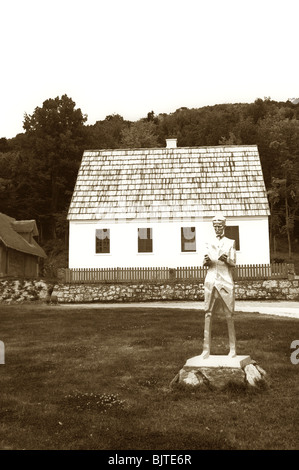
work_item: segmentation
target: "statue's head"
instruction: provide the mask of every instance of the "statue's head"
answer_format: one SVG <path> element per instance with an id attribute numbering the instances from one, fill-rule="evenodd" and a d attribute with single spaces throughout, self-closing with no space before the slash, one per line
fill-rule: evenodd
<path id="1" fill-rule="evenodd" d="M 217 215 L 212 219 L 213 226 L 217 237 L 218 236 L 223 236 L 224 234 L 226 223 L 226 218 L 221 214 Z"/>

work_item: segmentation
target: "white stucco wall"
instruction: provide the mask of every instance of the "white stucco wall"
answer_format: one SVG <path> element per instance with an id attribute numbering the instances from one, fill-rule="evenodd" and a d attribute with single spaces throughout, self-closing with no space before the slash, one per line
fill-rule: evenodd
<path id="1" fill-rule="evenodd" d="M 167 267 L 171 268 L 198 265 L 202 263 L 204 243 L 215 233 L 210 220 L 161 222 L 155 221 L 135 221 L 116 223 L 112 221 L 102 222 L 70 221 L 69 240 L 69 268 L 76 268 L 139 267 Z M 268 224 L 268 217 L 242 217 L 238 218 L 227 218 L 227 225 L 239 225 L 240 249 L 237 253 L 237 264 L 266 264 L 270 263 Z M 196 253 L 181 253 L 181 229 L 183 227 L 196 227 Z M 110 229 L 110 254 L 95 254 L 95 231 L 100 228 Z M 138 228 L 152 228 L 153 238 L 153 253 L 138 253 Z"/>

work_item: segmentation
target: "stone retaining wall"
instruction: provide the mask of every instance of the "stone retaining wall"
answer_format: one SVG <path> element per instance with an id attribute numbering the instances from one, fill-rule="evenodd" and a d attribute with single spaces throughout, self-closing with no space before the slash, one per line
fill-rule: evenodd
<path id="1" fill-rule="evenodd" d="M 20 303 L 30 301 L 43 301 L 50 300 L 51 295 L 54 285 L 47 282 L 43 280 L 14 280 L 9 279 L 0 281 L 0 302 L 9 303 Z"/>
<path id="2" fill-rule="evenodd" d="M 202 282 L 133 283 L 121 284 L 66 284 L 60 283 L 55 285 L 42 280 L 37 281 L 4 280 L 0 282 L 0 302 L 9 303 L 20 303 L 26 301 L 37 301 L 65 303 L 108 302 L 135 302 L 172 300 L 193 301 L 200 301 L 204 299 L 204 291 Z M 273 280 L 241 281 L 235 284 L 236 300 L 299 300 L 299 279 L 292 280 Z"/>
<path id="3" fill-rule="evenodd" d="M 73 284 L 59 284 L 55 286 L 51 298 L 60 303 L 89 302 L 130 302 L 172 300 L 195 301 L 204 299 L 204 294 L 203 283 L 195 282 L 173 283 L 169 283 L 117 284 L 83 284 L 79 285 Z M 260 281 L 241 281 L 235 284 L 236 300 L 299 300 L 299 280 L 262 280 Z"/>

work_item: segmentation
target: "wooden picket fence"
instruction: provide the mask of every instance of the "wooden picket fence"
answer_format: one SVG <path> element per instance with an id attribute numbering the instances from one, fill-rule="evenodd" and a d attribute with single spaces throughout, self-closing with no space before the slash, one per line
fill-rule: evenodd
<path id="1" fill-rule="evenodd" d="M 90 283 L 113 282 L 117 283 L 120 282 L 129 282 L 152 281 L 164 281 L 170 279 L 170 273 L 168 268 L 156 267 L 158 268 L 117 268 L 73 269 L 65 269 L 65 282 L 70 283 Z"/>
<path id="2" fill-rule="evenodd" d="M 203 281 L 207 272 L 207 267 L 194 266 L 196 267 L 179 267 L 175 269 L 162 267 L 148 268 L 106 268 L 84 269 L 64 269 L 64 282 L 69 283 L 91 283 L 112 282 L 116 283 L 127 282 L 143 282 L 166 281 L 174 280 L 181 281 L 196 280 Z M 285 263 L 272 263 L 274 264 L 244 265 L 239 265 L 234 268 L 234 280 L 275 279 L 287 279 L 292 269 L 292 265 Z"/>
<path id="3" fill-rule="evenodd" d="M 288 278 L 289 271 L 292 271 L 289 264 L 285 263 L 274 263 L 270 264 L 246 265 L 238 265 L 234 268 L 233 272 L 234 280 L 251 280 L 258 279 L 256 280 L 267 279 L 284 279 Z M 205 278 L 208 268 L 206 267 L 185 267 L 181 268 L 176 268 L 176 279 L 180 280 L 184 280 L 195 279 L 202 280 Z"/>

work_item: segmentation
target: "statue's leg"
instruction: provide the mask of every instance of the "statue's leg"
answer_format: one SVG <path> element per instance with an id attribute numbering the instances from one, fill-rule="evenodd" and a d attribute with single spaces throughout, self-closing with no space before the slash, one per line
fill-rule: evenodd
<path id="1" fill-rule="evenodd" d="M 229 340 L 229 349 L 230 347 L 229 356 L 231 357 L 235 357 L 237 353 L 236 352 L 236 338 L 234 325 L 234 321 L 232 315 L 230 314 L 231 315 L 227 315 L 226 319 L 227 319 L 228 330 Z"/>
<path id="2" fill-rule="evenodd" d="M 212 313 L 210 312 L 206 312 L 205 317 L 204 334 L 203 351 L 201 356 L 204 358 L 208 358 L 210 354 L 211 338 L 211 327 Z"/>

